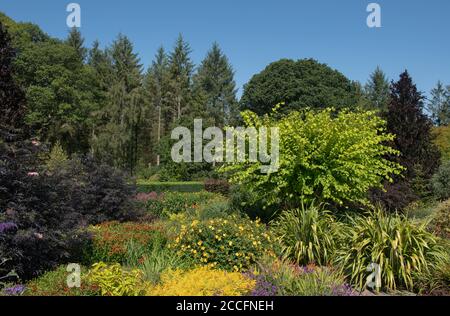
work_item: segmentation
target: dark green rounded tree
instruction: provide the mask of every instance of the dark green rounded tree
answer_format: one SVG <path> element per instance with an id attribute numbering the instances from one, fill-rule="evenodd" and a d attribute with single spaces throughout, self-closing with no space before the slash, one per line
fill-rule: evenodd
<path id="1" fill-rule="evenodd" d="M 260 115 L 270 113 L 273 107 L 279 103 L 285 102 L 284 111 L 297 110 L 309 107 L 310 108 L 323 109 L 329 107 L 334 107 L 337 109 L 355 107 L 358 102 L 358 96 L 356 84 L 351 81 L 338 71 L 331 68 L 312 59 L 307 59 L 295 61 L 288 59 L 283 59 L 269 65 L 265 70 L 255 76 L 245 85 L 243 95 L 240 104 L 241 110 L 250 110 Z"/>

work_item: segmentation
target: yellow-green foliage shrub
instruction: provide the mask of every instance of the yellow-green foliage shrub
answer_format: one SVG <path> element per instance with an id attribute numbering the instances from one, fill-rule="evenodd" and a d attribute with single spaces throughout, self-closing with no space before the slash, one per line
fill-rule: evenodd
<path id="1" fill-rule="evenodd" d="M 146 284 L 143 279 L 143 272 L 138 269 L 128 271 L 122 268 L 120 264 L 116 264 L 108 265 L 102 262 L 94 264 L 87 277 L 88 282 L 99 289 L 102 296 L 138 296 L 145 293 Z"/>
<path id="2" fill-rule="evenodd" d="M 74 287 L 75 288 L 70 288 L 67 283 L 69 272 L 67 272 L 67 266 L 59 266 L 56 270 L 48 272 L 26 284 L 26 290 L 24 294 L 26 296 L 48 296 L 52 297 L 71 296 L 97 296 L 99 293 L 97 287 L 89 283 L 83 276 L 85 276 L 87 271 L 86 267 L 81 267 L 81 274 L 82 278 L 80 288 Z"/>
<path id="3" fill-rule="evenodd" d="M 436 127 L 433 129 L 433 133 L 435 137 L 434 143 L 439 147 L 443 159 L 446 160 L 450 159 L 450 126 L 439 126 L 441 127 Z"/>
<path id="4" fill-rule="evenodd" d="M 243 296 L 249 294 L 254 287 L 256 282 L 240 273 L 236 272 L 228 272 L 219 270 L 215 270 L 208 267 L 200 267 L 193 270 L 185 272 L 178 270 L 165 272 L 162 276 L 162 284 L 149 289 L 146 295 L 153 296 Z"/>
<path id="5" fill-rule="evenodd" d="M 47 159 L 46 165 L 47 169 L 51 172 L 55 171 L 67 165 L 69 159 L 67 155 L 59 142 L 57 142 L 53 147 L 49 154 L 48 161 Z"/>
<path id="6" fill-rule="evenodd" d="M 244 271 L 252 265 L 259 258 L 264 254 L 272 252 L 275 239 L 262 223 L 258 221 L 252 221 L 247 218 L 243 218 L 236 215 L 231 215 L 224 218 L 220 218 L 201 221 L 199 220 L 187 220 L 181 223 L 178 234 L 169 244 L 170 248 L 183 258 L 190 259 L 197 263 L 229 271 Z"/>
<path id="7" fill-rule="evenodd" d="M 248 128 L 257 128 L 263 127 L 279 129 L 279 167 L 276 172 L 261 175 L 262 162 L 254 163 L 248 160 L 243 162 L 226 164 L 221 170 L 230 174 L 230 181 L 234 184 L 242 184 L 249 190 L 266 200 L 268 205 L 283 202 L 288 205 L 298 205 L 302 202 L 330 202 L 341 205 L 347 203 L 368 204 L 367 192 L 373 188 L 382 188 L 383 181 L 392 180 L 392 176 L 400 173 L 403 169 L 400 165 L 384 158 L 390 155 L 398 155 L 397 151 L 387 146 L 396 136 L 386 133 L 386 123 L 373 112 L 357 112 L 341 111 L 337 114 L 331 108 L 319 112 L 311 111 L 291 112 L 280 119 L 276 116 L 259 117 L 254 113 L 246 111 L 241 114 Z M 235 131 L 238 137 L 245 137 L 241 131 Z"/>
<path id="8" fill-rule="evenodd" d="M 430 227 L 433 232 L 440 237 L 450 239 L 450 200 L 441 203 L 436 207 L 435 212 L 433 219 L 430 224 Z"/>

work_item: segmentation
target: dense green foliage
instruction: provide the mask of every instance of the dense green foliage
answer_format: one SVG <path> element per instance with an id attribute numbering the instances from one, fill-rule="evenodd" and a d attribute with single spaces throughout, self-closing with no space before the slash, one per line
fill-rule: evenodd
<path id="1" fill-rule="evenodd" d="M 184 192 L 199 192 L 204 190 L 204 183 L 200 182 L 160 182 L 144 181 L 140 180 L 137 184 L 138 191 L 146 193 L 154 192 L 161 193 L 169 191 Z"/>
<path id="2" fill-rule="evenodd" d="M 355 107 L 358 102 L 356 85 L 339 72 L 331 68 L 312 59 L 295 61 L 286 59 L 283 59 L 271 64 L 259 74 L 255 75 L 244 88 L 244 92 L 240 104 L 241 110 L 251 110 L 259 115 L 271 113 L 273 106 L 282 102 L 286 103 L 285 111 L 295 110 L 299 110 L 307 108 L 323 109 L 329 107 L 334 107 L 338 109 L 350 107 Z"/>
<path id="3" fill-rule="evenodd" d="M 381 68 L 377 67 L 377 69 L 372 73 L 368 82 L 365 87 L 365 96 L 367 100 L 366 107 L 371 110 L 376 110 L 382 112 L 387 111 L 387 108 L 390 101 L 390 87 L 389 82 Z"/>
<path id="4" fill-rule="evenodd" d="M 440 167 L 435 175 L 433 176 L 432 181 L 433 190 L 434 194 L 438 199 L 442 200 L 449 199 L 450 197 L 450 159 L 449 161 L 445 161 Z"/>
<path id="5" fill-rule="evenodd" d="M 400 172 L 398 164 L 387 161 L 384 156 L 389 154 L 396 155 L 396 151 L 385 145 L 385 142 L 393 140 L 394 136 L 385 132 L 385 123 L 372 112 L 355 113 L 343 111 L 334 117 L 330 109 L 316 113 L 312 111 L 292 112 L 278 121 L 268 117 L 262 119 L 250 112 L 244 114 L 247 126 L 255 126 L 278 127 L 280 134 L 280 145 L 279 172 L 264 174 L 260 173 L 261 163 L 249 164 L 245 162 L 225 166 L 223 170 L 231 173 L 231 182 L 245 184 L 249 190 L 257 192 L 258 196 L 265 197 L 268 203 L 275 203 L 281 200 L 293 206 L 299 206 L 301 202 L 310 203 L 315 200 L 320 203 L 327 202 L 343 205 L 348 202 L 367 203 L 367 192 L 374 187 L 380 187 L 383 180 L 390 180 L 391 176 Z"/>
<path id="6" fill-rule="evenodd" d="M 237 114 L 237 108 L 236 89 L 234 79 L 234 72 L 227 58 L 223 53 L 217 43 L 213 43 L 212 47 L 200 66 L 197 74 L 194 78 L 194 85 L 204 93 L 206 97 L 206 110 L 212 117 L 215 126 L 222 127 L 236 119 Z"/>
<path id="7" fill-rule="evenodd" d="M 147 211 L 158 216 L 168 216 L 171 214 L 188 213 L 193 212 L 197 208 L 203 203 L 207 202 L 215 197 L 214 194 L 202 191 L 202 192 L 189 193 L 173 192 L 167 192 L 155 197 L 150 198 L 146 203 Z"/>
<path id="8" fill-rule="evenodd" d="M 15 76 L 24 88 L 28 102 L 26 114 L 27 124 L 36 131 L 38 138 L 53 145 L 59 142 L 68 154 L 81 154 L 92 153 L 103 161 L 132 173 L 152 165 L 164 164 L 168 180 L 190 180 L 193 174 L 211 171 L 211 167 L 206 164 L 200 164 L 195 171 L 185 166 L 184 177 L 179 167 L 171 164 L 169 144 L 171 128 L 181 124 L 190 124 L 195 116 L 205 116 L 210 124 L 221 126 L 237 118 L 237 104 L 233 70 L 227 58 L 215 43 L 197 70 L 190 57 L 191 48 L 180 34 L 171 53 L 166 53 L 163 47 L 159 50 L 151 67 L 144 73 L 139 57 L 134 51 L 133 43 L 124 35 L 119 35 L 112 44 L 104 49 L 100 48 L 100 43 L 96 41 L 90 49 L 85 47 L 82 35 L 77 29 L 72 29 L 66 40 L 62 41 L 50 37 L 33 24 L 17 23 L 2 14 L 0 20 L 6 23 L 12 35 L 13 47 L 21 51 L 15 62 Z"/>
<path id="9" fill-rule="evenodd" d="M 2 135 L 7 132 L 4 128 L 11 127 L 19 127 L 22 125 L 22 121 L 25 110 L 25 96 L 23 92 L 14 80 L 15 69 L 14 71 L 12 63 L 16 56 L 16 52 L 12 46 L 10 37 L 0 19 L 0 64 L 2 67 L 0 74 L 0 126 Z"/>
<path id="10" fill-rule="evenodd" d="M 437 126 L 448 126 L 450 123 L 450 85 L 446 89 L 443 84 L 440 80 L 436 86 L 431 92 L 431 98 L 429 102 L 427 107 L 431 114 L 432 118 L 434 122 Z"/>

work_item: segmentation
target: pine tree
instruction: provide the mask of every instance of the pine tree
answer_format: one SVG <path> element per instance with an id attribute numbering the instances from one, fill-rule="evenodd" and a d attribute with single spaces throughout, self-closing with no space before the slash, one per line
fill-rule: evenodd
<path id="1" fill-rule="evenodd" d="M 450 97 L 449 90 L 445 88 L 441 81 L 439 81 L 436 86 L 431 92 L 431 99 L 428 104 L 428 109 L 430 112 L 434 123 L 438 126 L 448 125 L 450 122 Z"/>
<path id="2" fill-rule="evenodd" d="M 170 111 L 168 101 L 169 85 L 170 77 L 168 57 L 163 47 L 160 47 L 151 66 L 148 70 L 145 80 L 145 86 L 151 105 L 152 116 L 155 122 L 151 137 L 153 141 L 152 148 L 154 149 L 159 146 L 162 137 L 165 135 L 169 128 L 170 122 Z M 156 157 L 156 165 L 160 165 L 161 159 L 159 153 Z"/>
<path id="3" fill-rule="evenodd" d="M 139 145 L 138 141 L 141 130 L 141 121 L 146 104 L 142 84 L 142 66 L 137 55 L 133 50 L 133 46 L 129 39 L 120 34 L 116 40 L 108 51 L 111 61 L 111 78 L 109 88 L 107 94 L 107 105 L 103 111 L 102 115 L 107 123 L 103 127 L 96 141 L 96 151 L 98 155 L 119 167 L 126 168 L 129 172 L 133 174 L 137 165 L 139 156 L 138 149 Z"/>
<path id="4" fill-rule="evenodd" d="M 205 93 L 207 98 L 206 103 L 207 116 L 213 118 L 217 126 L 222 127 L 230 121 L 230 117 L 235 113 L 237 108 L 236 89 L 236 85 L 234 79 L 234 72 L 227 58 L 223 53 L 217 43 L 213 43 L 212 47 L 200 66 L 197 74 L 194 78 L 195 86 L 201 88 Z"/>
<path id="5" fill-rule="evenodd" d="M 386 111 L 389 103 L 390 93 L 389 83 L 384 73 L 379 66 L 371 75 L 370 78 L 365 87 L 365 92 L 366 98 L 368 102 L 368 107 L 372 110 L 378 110 L 382 112 Z"/>
<path id="6" fill-rule="evenodd" d="M 181 34 L 180 34 L 177 40 L 173 51 L 169 56 L 170 82 L 170 89 L 169 100 L 171 104 L 171 108 L 173 121 L 180 120 L 183 114 L 187 111 L 191 97 L 191 83 L 194 66 L 193 62 L 191 60 L 190 55 L 192 51 L 188 43 L 183 38 Z"/>
<path id="7" fill-rule="evenodd" d="M 75 49 L 80 59 L 80 60 L 84 62 L 87 56 L 87 54 L 88 50 L 84 47 L 84 39 L 81 34 L 79 30 L 75 27 L 70 30 L 70 31 L 69 35 L 66 41 L 66 43 Z"/>
<path id="8" fill-rule="evenodd" d="M 15 50 L 12 46 L 10 37 L 4 25 L 0 21 L 0 126 L 2 129 L 17 129 L 23 127 L 23 119 L 26 111 L 25 102 L 25 93 L 16 84 L 13 77 L 13 61 L 16 56 Z"/>
<path id="9" fill-rule="evenodd" d="M 87 64 L 93 68 L 96 74 L 96 78 L 102 90 L 106 90 L 110 85 L 112 78 L 112 62 L 110 57 L 106 51 L 100 48 L 100 43 L 96 40 L 93 44 L 91 49 L 89 52 L 88 57 Z"/>

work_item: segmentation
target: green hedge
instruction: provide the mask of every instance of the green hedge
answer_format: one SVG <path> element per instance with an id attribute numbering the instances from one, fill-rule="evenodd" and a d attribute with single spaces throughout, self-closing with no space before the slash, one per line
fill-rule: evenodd
<path id="1" fill-rule="evenodd" d="M 153 192 L 161 193 L 162 192 L 184 192 L 188 193 L 199 192 L 204 190 L 204 182 L 156 182 L 142 181 L 138 181 L 137 186 L 138 192 L 146 193 Z"/>

